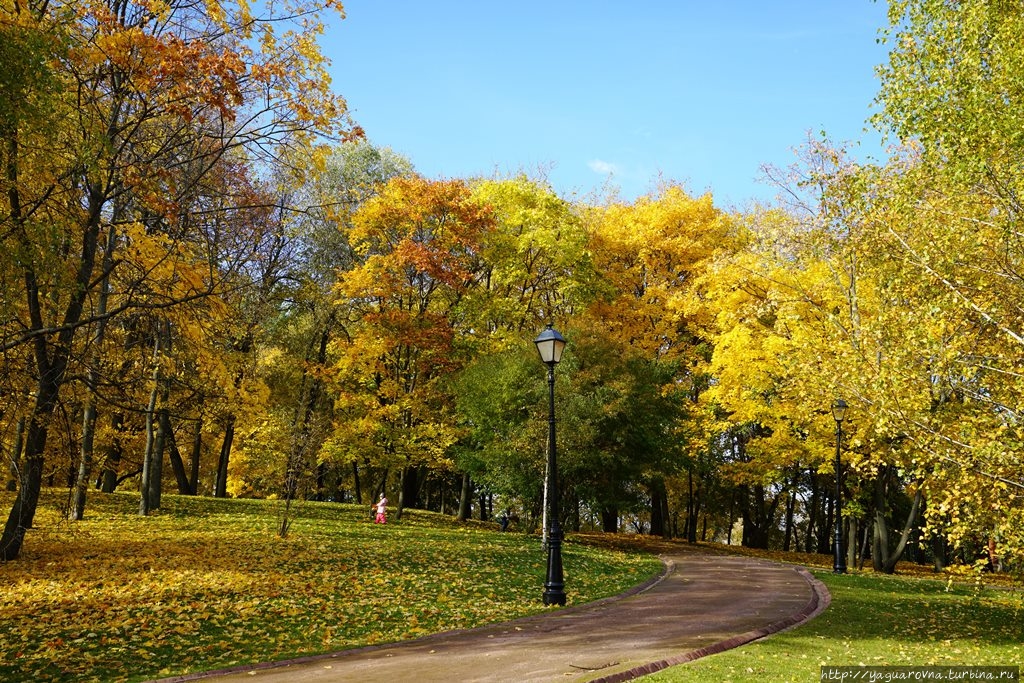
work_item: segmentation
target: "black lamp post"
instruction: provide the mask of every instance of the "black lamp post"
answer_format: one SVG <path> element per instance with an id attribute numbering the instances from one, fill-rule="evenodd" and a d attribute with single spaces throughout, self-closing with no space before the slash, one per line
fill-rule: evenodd
<path id="1" fill-rule="evenodd" d="M 560 360 L 567 342 L 549 323 L 534 341 L 542 362 L 548 366 L 549 408 L 548 465 L 547 497 L 549 505 L 548 518 L 547 571 L 543 600 L 545 605 L 557 604 L 564 606 L 566 602 L 561 554 L 562 532 L 559 519 L 559 506 L 557 480 L 554 393 L 554 369 Z"/>
<path id="2" fill-rule="evenodd" d="M 842 435 L 842 423 L 848 407 L 843 399 L 837 399 L 832 405 L 831 409 L 836 425 L 835 477 L 835 508 L 834 515 L 835 519 L 834 536 L 834 561 L 833 572 L 837 574 L 844 574 L 846 570 L 846 565 L 843 553 L 842 530 L 842 517 L 841 484 L 840 480 L 841 466 L 840 456 Z"/>

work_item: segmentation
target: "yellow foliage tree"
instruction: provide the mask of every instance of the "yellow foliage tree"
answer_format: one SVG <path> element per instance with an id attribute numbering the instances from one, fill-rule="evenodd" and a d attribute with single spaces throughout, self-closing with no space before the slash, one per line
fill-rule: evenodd
<path id="1" fill-rule="evenodd" d="M 693 198 L 677 185 L 664 185 L 655 196 L 642 197 L 631 204 L 616 202 L 587 210 L 584 214 L 595 271 L 602 275 L 592 303 L 574 324 L 622 349 L 623 359 L 634 359 L 669 370 L 655 371 L 668 379 L 660 391 L 684 407 L 678 413 L 687 417 L 671 426 L 685 456 L 683 463 L 671 463 L 670 453 L 635 455 L 649 462 L 644 482 L 652 502 L 651 520 L 654 533 L 665 533 L 669 510 L 665 477 L 685 465 L 690 491 L 698 462 L 707 449 L 701 425 L 706 416 L 701 414 L 695 400 L 707 383 L 702 361 L 709 351 L 700 321 L 694 318 L 707 313 L 699 307 L 691 305 L 692 288 L 719 252 L 731 250 L 733 236 L 730 218 L 714 206 L 711 194 Z M 703 486 L 698 476 L 698 492 L 687 496 L 688 513 L 687 528 L 694 533 Z"/>

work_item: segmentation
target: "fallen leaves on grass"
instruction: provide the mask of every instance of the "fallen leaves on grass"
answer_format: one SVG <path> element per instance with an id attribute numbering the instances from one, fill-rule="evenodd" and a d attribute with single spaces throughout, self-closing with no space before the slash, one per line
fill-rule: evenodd
<path id="1" fill-rule="evenodd" d="M 375 526 L 363 516 L 363 506 L 300 504 L 288 539 L 277 537 L 274 502 L 164 496 L 164 509 L 153 516 L 139 518 L 135 494 L 92 495 L 86 520 L 72 525 L 60 519 L 58 492 L 48 492 L 19 559 L 1 566 L 0 617 L 6 632 L 0 651 L 0 680 L 73 681 L 127 681 L 184 673 L 187 661 L 193 671 L 337 650 L 505 620 L 542 611 L 544 560 L 537 538 L 454 524 L 440 515 L 407 511 L 402 522 Z M 564 549 L 571 601 L 580 602 L 610 595 L 642 581 L 659 569 L 656 559 L 567 543 Z"/>

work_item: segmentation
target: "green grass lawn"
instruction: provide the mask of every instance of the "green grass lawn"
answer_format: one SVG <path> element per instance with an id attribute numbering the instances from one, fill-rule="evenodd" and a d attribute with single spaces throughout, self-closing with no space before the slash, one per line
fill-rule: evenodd
<path id="1" fill-rule="evenodd" d="M 822 666 L 1024 666 L 1024 599 L 1019 591 L 1005 586 L 985 587 L 930 578 L 879 575 L 870 572 L 838 575 L 819 569 L 813 573 L 826 584 L 833 598 L 829 609 L 805 625 L 737 649 L 664 670 L 641 680 L 664 682 L 795 681 L 804 682 L 819 681 Z"/>
<path id="2" fill-rule="evenodd" d="M 65 522 L 60 511 L 67 503 L 67 491 L 45 490 L 34 527 L 26 538 L 21 557 L 0 567 L 0 681 L 133 681 L 333 651 L 502 621 L 544 611 L 542 596 L 546 564 L 538 536 L 499 532 L 495 524 L 460 523 L 439 514 L 411 511 L 383 526 L 372 524 L 368 506 L 304 502 L 293 508 L 294 521 L 287 539 L 277 537 L 283 502 L 163 496 L 162 510 L 146 518 L 137 515 L 138 494 L 90 494 L 85 521 Z M 661 562 L 647 554 L 568 542 L 562 547 L 569 605 L 614 595 L 661 572 Z M 11 494 L 2 493 L 0 503 L 5 515 L 10 508 Z"/>

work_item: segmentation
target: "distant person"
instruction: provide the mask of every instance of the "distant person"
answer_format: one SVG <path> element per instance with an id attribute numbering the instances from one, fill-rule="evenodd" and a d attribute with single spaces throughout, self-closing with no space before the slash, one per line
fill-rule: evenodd
<path id="1" fill-rule="evenodd" d="M 1002 570 L 1001 559 L 997 552 L 996 538 L 990 537 L 987 543 L 987 562 L 985 568 L 986 571 L 993 572 L 1001 572 Z"/>
<path id="2" fill-rule="evenodd" d="M 500 530 L 503 532 L 507 531 L 509 525 L 510 519 L 510 514 L 508 510 L 505 510 L 499 518 Z"/>
<path id="3" fill-rule="evenodd" d="M 382 492 L 376 506 L 376 512 L 375 523 L 380 524 L 386 524 L 386 509 L 388 502 L 388 500 Z"/>

